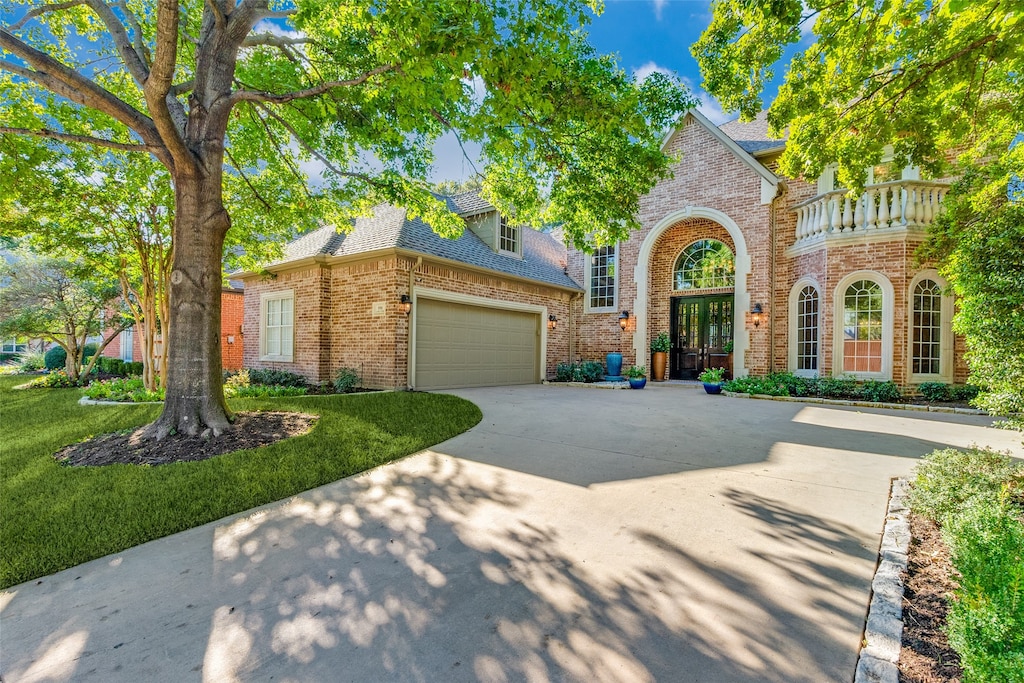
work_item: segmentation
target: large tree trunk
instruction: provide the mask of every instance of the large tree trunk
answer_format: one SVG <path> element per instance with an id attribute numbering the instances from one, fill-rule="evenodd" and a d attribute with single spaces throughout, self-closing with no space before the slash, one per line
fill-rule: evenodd
<path id="1" fill-rule="evenodd" d="M 173 230 L 174 251 L 169 293 L 170 309 L 169 329 L 163 331 L 167 360 L 165 368 L 165 406 L 162 414 L 150 428 L 157 439 L 173 433 L 218 435 L 229 426 L 229 414 L 223 393 L 221 335 L 222 247 L 230 221 L 222 202 L 220 173 L 208 176 L 175 178 L 176 209 Z"/>

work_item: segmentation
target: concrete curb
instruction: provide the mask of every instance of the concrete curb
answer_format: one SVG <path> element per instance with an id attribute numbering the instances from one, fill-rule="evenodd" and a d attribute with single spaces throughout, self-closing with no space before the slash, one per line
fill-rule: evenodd
<path id="1" fill-rule="evenodd" d="M 872 596 L 868 612 L 863 642 L 853 683 L 899 683 L 898 666 L 903 626 L 902 615 L 902 602 L 904 593 L 903 574 L 907 568 L 907 554 L 911 538 L 906 499 L 909 489 L 909 482 L 904 479 L 893 479 L 884 530 L 879 552 L 879 561 L 872 583 Z"/>

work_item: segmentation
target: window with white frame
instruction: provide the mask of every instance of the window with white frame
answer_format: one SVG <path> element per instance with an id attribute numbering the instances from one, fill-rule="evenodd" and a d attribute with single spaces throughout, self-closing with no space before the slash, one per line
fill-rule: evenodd
<path id="1" fill-rule="evenodd" d="M 834 300 L 833 362 L 832 371 L 834 375 L 850 374 L 868 379 L 892 380 L 893 366 L 893 344 L 894 332 L 893 317 L 895 294 L 891 282 L 883 274 L 872 271 L 860 271 L 850 274 L 840 280 L 835 289 Z"/>
<path id="2" fill-rule="evenodd" d="M 23 353 L 27 351 L 28 345 L 27 339 L 23 338 L 16 338 L 2 341 L 2 346 L 0 346 L 0 352 L 5 353 Z"/>
<path id="3" fill-rule="evenodd" d="M 953 369 L 953 337 L 951 323 L 953 312 L 953 297 L 945 294 L 946 282 L 933 269 L 919 273 L 911 282 L 909 290 L 909 335 L 910 382 L 939 381 L 952 381 Z"/>
<path id="4" fill-rule="evenodd" d="M 261 297 L 261 359 L 291 362 L 293 358 L 294 320 L 294 298 L 292 290 L 282 292 L 264 293 Z"/>
<path id="5" fill-rule="evenodd" d="M 819 297 L 818 290 L 811 284 L 800 287 L 796 293 L 794 317 L 795 326 L 793 338 L 791 342 L 794 346 L 795 356 L 793 365 L 796 373 L 803 375 L 814 375 L 818 373 L 819 351 Z"/>
<path id="6" fill-rule="evenodd" d="M 520 228 L 510 223 L 505 216 L 500 216 L 499 221 L 499 226 L 498 243 L 499 251 L 518 255 L 520 252 Z"/>
<path id="7" fill-rule="evenodd" d="M 616 309 L 616 245 L 612 245 L 597 248 L 591 256 L 588 277 L 588 310 L 593 311 L 610 311 Z"/>

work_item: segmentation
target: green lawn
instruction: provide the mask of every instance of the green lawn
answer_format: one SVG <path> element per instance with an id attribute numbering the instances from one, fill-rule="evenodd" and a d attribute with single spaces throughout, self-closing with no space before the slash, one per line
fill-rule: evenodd
<path id="1" fill-rule="evenodd" d="M 154 420 L 160 406 L 78 406 L 79 389 L 11 390 L 25 381 L 24 376 L 0 376 L 0 587 L 6 587 L 313 488 L 423 449 L 469 429 L 482 418 L 479 409 L 468 401 L 449 395 L 398 392 L 369 395 L 233 400 L 232 410 L 292 410 L 318 414 L 321 418 L 310 434 L 254 450 L 239 451 L 203 461 L 154 467 L 121 465 L 98 467 L 70 467 L 58 465 L 51 456 L 61 447 L 95 435 L 133 428 Z"/>

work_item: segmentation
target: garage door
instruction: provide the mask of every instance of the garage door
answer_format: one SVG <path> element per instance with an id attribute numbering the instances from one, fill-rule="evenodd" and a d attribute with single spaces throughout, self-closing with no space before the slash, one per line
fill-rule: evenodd
<path id="1" fill-rule="evenodd" d="M 491 308 L 421 298 L 417 300 L 416 329 L 415 389 L 435 389 L 537 383 L 539 374 L 539 342 L 540 318 L 539 314 Z"/>

